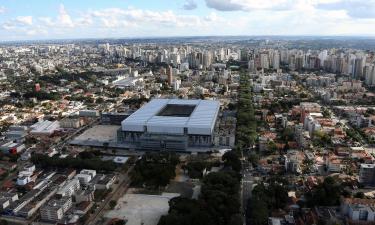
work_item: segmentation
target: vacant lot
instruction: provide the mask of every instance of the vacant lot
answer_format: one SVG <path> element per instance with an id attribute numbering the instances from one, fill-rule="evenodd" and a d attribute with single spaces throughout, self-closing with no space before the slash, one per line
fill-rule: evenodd
<path id="1" fill-rule="evenodd" d="M 167 214 L 169 209 L 169 205 L 168 202 L 171 198 L 179 196 L 179 194 L 171 193 L 164 193 L 161 195 L 155 195 L 133 194 L 127 194 L 119 199 L 118 203 L 114 210 L 109 211 L 106 215 L 107 218 L 119 218 L 123 219 L 128 220 L 127 225 L 139 225 L 143 223 L 145 225 L 157 225 L 158 222 L 161 216 Z"/>

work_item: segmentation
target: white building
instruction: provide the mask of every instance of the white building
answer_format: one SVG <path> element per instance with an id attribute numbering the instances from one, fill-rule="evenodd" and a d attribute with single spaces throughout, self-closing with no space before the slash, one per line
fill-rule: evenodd
<path id="1" fill-rule="evenodd" d="M 50 121 L 46 120 L 44 121 L 40 121 L 31 126 L 31 129 L 30 134 L 37 136 L 47 136 L 52 135 L 55 131 L 59 129 L 60 127 L 59 121 Z"/>
<path id="2" fill-rule="evenodd" d="M 342 214 L 348 217 L 353 223 L 368 222 L 374 222 L 375 220 L 375 201 L 372 199 L 366 199 L 350 198 L 346 198 L 342 200 L 341 205 L 341 210 Z"/>
<path id="3" fill-rule="evenodd" d="M 67 196 L 71 196 L 77 191 L 80 189 L 80 183 L 78 179 L 73 179 L 71 180 L 61 188 L 58 190 L 56 194 L 61 196 L 63 197 Z"/>
<path id="4" fill-rule="evenodd" d="M 182 150 L 186 150 L 188 146 L 212 146 L 214 139 L 214 129 L 220 107 L 219 101 L 201 100 L 162 99 L 154 99 L 134 113 L 122 122 L 122 133 L 119 141 L 124 141 L 134 143 L 138 148 L 145 149 L 159 149 Z"/>
<path id="5" fill-rule="evenodd" d="M 59 220 L 63 218 L 64 215 L 72 205 L 72 201 L 71 197 L 65 197 L 58 200 L 54 199 L 47 202 L 40 210 L 41 217 L 43 221 L 52 221 L 54 222 Z"/>

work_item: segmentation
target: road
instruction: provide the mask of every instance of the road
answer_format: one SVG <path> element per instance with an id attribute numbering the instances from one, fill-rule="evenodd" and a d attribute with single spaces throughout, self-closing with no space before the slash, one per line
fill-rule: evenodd
<path id="1" fill-rule="evenodd" d="M 57 144 L 50 147 L 50 149 L 56 148 L 56 151 L 60 152 L 63 148 L 65 145 L 69 144 L 69 143 L 73 138 L 82 133 L 86 130 L 98 124 L 99 124 L 100 119 L 97 119 L 95 120 L 84 126 L 83 126 L 75 131 L 75 132 L 71 134 L 67 137 L 66 137 L 64 141 L 62 141 Z"/>
<path id="2" fill-rule="evenodd" d="M 244 168 L 242 175 L 242 198 L 243 212 L 246 212 L 246 208 L 248 199 L 251 198 L 252 190 L 253 190 L 254 178 L 253 176 L 250 168 Z"/>
<path id="3" fill-rule="evenodd" d="M 118 184 L 114 184 L 114 188 L 112 192 L 108 194 L 104 201 L 100 204 L 99 208 L 96 209 L 93 215 L 92 214 L 88 220 L 87 220 L 85 224 L 87 225 L 98 224 L 98 225 L 103 224 L 100 219 L 103 217 L 104 213 L 109 207 L 108 205 L 111 200 L 115 200 L 117 203 L 117 200 L 123 196 L 126 192 L 129 186 L 131 179 L 130 181 L 129 173 L 133 170 L 135 165 L 132 165 L 125 174 L 119 174 L 118 180 Z"/>

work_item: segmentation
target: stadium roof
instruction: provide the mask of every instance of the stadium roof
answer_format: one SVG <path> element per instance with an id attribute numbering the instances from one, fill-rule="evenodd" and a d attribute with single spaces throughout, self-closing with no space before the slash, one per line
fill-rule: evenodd
<path id="1" fill-rule="evenodd" d="M 154 99 L 142 107 L 122 122 L 122 131 L 143 132 L 156 133 L 179 134 L 184 134 L 186 128 L 188 134 L 205 135 L 211 135 L 213 131 L 219 110 L 220 106 L 219 101 L 203 100 L 193 100 L 171 99 Z"/>

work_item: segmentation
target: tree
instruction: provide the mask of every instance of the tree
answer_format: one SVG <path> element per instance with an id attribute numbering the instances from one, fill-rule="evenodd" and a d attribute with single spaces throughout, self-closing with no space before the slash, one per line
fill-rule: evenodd
<path id="1" fill-rule="evenodd" d="M 117 201 L 113 200 L 112 199 L 109 203 L 109 207 L 113 210 L 116 206 L 117 205 Z"/>
<path id="2" fill-rule="evenodd" d="M 190 199 L 179 197 L 171 199 L 169 202 L 170 207 L 168 215 L 162 216 L 157 225 L 192 225 L 190 224 L 199 225 L 233 225 L 242 224 L 241 215 L 239 215 L 239 209 L 240 205 L 238 191 L 239 193 L 239 180 L 236 173 L 232 171 L 228 172 L 216 172 L 208 174 L 203 180 L 201 195 L 198 200 Z"/>
<path id="3" fill-rule="evenodd" d="M 171 179 L 175 177 L 175 166 L 179 163 L 179 159 L 177 155 L 173 153 L 159 152 L 161 153 L 148 153 L 142 157 L 142 159 L 138 161 L 134 168 L 132 172 L 132 184 L 136 186 L 142 186 L 144 185 L 148 187 L 155 188 L 163 187 L 167 185 Z"/>
<path id="4" fill-rule="evenodd" d="M 104 103 L 104 99 L 102 97 L 98 97 L 100 98 L 97 98 L 95 102 L 98 104 L 100 104 Z"/>
<path id="5" fill-rule="evenodd" d="M 340 197 L 342 192 L 342 187 L 334 178 L 330 177 L 326 177 L 323 183 L 319 184 L 315 189 L 307 193 L 306 194 L 307 201 L 309 206 L 311 207 L 316 206 L 334 206 L 339 205 L 340 201 Z"/>
<path id="6" fill-rule="evenodd" d="M 289 127 L 288 127 L 284 129 L 282 133 L 281 138 L 284 142 L 293 141 L 294 139 L 294 134 L 293 130 Z"/>
<path id="7" fill-rule="evenodd" d="M 248 157 L 249 162 L 253 164 L 251 165 L 255 166 L 253 167 L 257 166 L 260 159 L 259 155 L 255 153 L 251 153 Z"/>
<path id="8" fill-rule="evenodd" d="M 239 94 L 238 102 L 237 107 L 238 107 L 237 112 L 236 140 L 236 145 L 238 145 L 242 148 L 248 148 L 253 146 L 255 142 L 257 135 L 256 131 L 257 123 L 254 114 L 254 109 L 251 92 L 250 94 L 251 86 L 249 80 L 249 75 L 245 73 L 240 73 L 240 85 L 238 90 Z"/>
<path id="9" fill-rule="evenodd" d="M 192 199 L 177 197 L 170 200 L 169 203 L 170 207 L 168 215 L 162 216 L 159 221 L 158 225 L 176 225 L 174 224 L 185 225 L 195 224 L 202 225 L 210 225 L 214 224 L 212 219 L 207 210 L 203 206 L 200 201 Z"/>
<path id="10" fill-rule="evenodd" d="M 224 160 L 225 166 L 231 167 L 234 171 L 239 172 L 240 172 L 241 168 L 241 162 L 238 156 L 234 150 L 226 152 L 223 156 L 222 158 L 223 162 Z"/>
<path id="11" fill-rule="evenodd" d="M 252 192 L 252 198 L 249 199 L 247 207 L 247 217 L 250 224 L 260 225 L 267 224 L 267 220 L 270 212 L 276 209 L 283 209 L 287 205 L 288 195 L 288 190 L 287 188 L 288 182 L 284 179 L 277 177 L 273 177 L 267 180 L 268 185 L 267 186 L 263 184 L 259 184 L 255 186 Z"/>
<path id="12" fill-rule="evenodd" d="M 358 192 L 353 196 L 356 198 L 361 198 L 361 199 L 365 198 L 365 194 L 362 192 Z"/>
<path id="13" fill-rule="evenodd" d="M 269 213 L 266 202 L 258 198 L 253 198 L 255 199 L 249 199 L 248 204 L 248 214 L 247 218 L 249 219 L 250 223 L 250 224 L 257 225 L 263 225 L 267 224 Z"/>
<path id="14" fill-rule="evenodd" d="M 231 218 L 229 224 L 232 225 L 243 225 L 243 216 L 242 218 L 241 214 L 234 214 Z"/>
<path id="15" fill-rule="evenodd" d="M 183 168 L 185 171 L 185 168 L 188 172 L 189 177 L 194 179 L 198 179 L 203 177 L 203 171 L 206 167 L 207 166 L 205 162 L 201 161 L 192 161 L 194 162 L 190 162 L 185 166 Z"/>
<path id="16" fill-rule="evenodd" d="M 276 152 L 277 150 L 277 146 L 275 142 L 271 140 L 271 142 L 270 140 L 267 144 L 267 150 L 272 153 Z"/>

